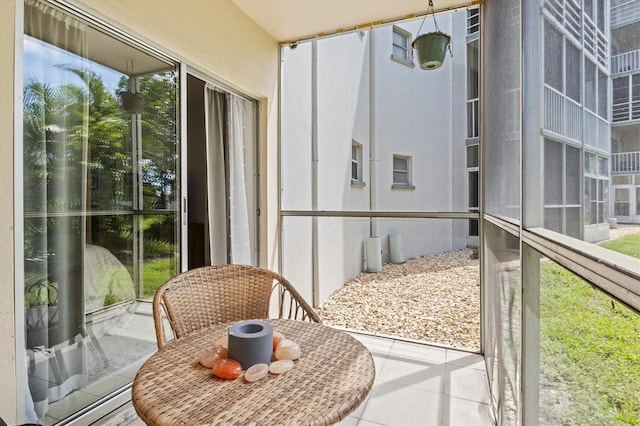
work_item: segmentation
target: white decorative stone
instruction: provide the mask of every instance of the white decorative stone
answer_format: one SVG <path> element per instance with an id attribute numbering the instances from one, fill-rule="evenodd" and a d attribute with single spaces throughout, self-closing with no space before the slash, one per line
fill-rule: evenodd
<path id="1" fill-rule="evenodd" d="M 226 347 L 218 345 L 214 345 L 214 346 L 201 349 L 198 354 L 198 360 L 204 367 L 212 368 L 216 360 L 227 357 L 228 352 Z"/>
<path id="2" fill-rule="evenodd" d="M 244 379 L 249 382 L 254 382 L 263 378 L 267 375 L 269 371 L 269 367 L 267 364 L 259 363 L 260 364 L 255 364 L 248 368 L 245 373 Z"/>
<path id="3" fill-rule="evenodd" d="M 218 339 L 217 339 L 214 345 L 223 346 L 226 348 L 228 348 L 228 335 L 225 335 Z"/>
<path id="4" fill-rule="evenodd" d="M 288 339 L 283 339 L 277 347 L 275 351 L 275 358 L 278 360 L 285 360 L 283 359 L 294 360 L 300 358 L 301 352 L 299 345 L 292 341 Z"/>
<path id="5" fill-rule="evenodd" d="M 269 372 L 273 374 L 281 374 L 286 372 L 290 370 L 294 366 L 294 362 L 292 360 L 286 359 L 282 359 L 284 360 L 280 360 L 272 362 L 269 366 Z"/>

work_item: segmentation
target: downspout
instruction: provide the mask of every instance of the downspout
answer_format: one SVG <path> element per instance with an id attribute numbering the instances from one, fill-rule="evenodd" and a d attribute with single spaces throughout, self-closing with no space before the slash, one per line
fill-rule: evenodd
<path id="1" fill-rule="evenodd" d="M 311 87 L 311 100 L 312 114 L 311 140 L 312 174 L 311 179 L 311 207 L 312 211 L 318 211 L 318 136 L 317 79 L 317 40 L 312 40 Z M 312 299 L 313 307 L 319 307 L 319 268 L 318 227 L 318 217 L 312 216 L 312 239 L 311 243 L 312 255 Z"/>
<path id="2" fill-rule="evenodd" d="M 369 123 L 369 204 L 369 210 L 373 211 L 377 209 L 377 200 L 376 191 L 377 187 L 376 176 L 377 157 L 376 148 L 376 116 L 375 101 L 376 95 L 375 84 L 376 80 L 375 71 L 375 29 L 371 28 L 369 32 Z M 370 219 L 370 236 L 377 236 L 377 223 L 374 219 Z"/>

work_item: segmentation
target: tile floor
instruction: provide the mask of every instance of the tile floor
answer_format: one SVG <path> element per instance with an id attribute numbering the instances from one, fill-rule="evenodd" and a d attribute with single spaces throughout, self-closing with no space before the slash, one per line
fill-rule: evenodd
<path id="1" fill-rule="evenodd" d="M 490 395 L 484 361 L 481 355 L 431 346 L 372 336 L 352 333 L 352 335 L 366 345 L 374 357 L 376 368 L 376 377 L 374 386 L 367 400 L 339 425 L 372 425 L 472 425 L 482 426 L 495 424 L 489 403 Z M 144 426 L 143 422 L 138 419 L 130 403 L 95 424 L 97 426 Z"/>

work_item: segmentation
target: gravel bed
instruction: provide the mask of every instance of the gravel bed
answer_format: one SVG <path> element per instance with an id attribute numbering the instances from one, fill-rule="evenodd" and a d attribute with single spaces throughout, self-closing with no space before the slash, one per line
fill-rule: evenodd
<path id="1" fill-rule="evenodd" d="M 434 343 L 456 348 L 478 351 L 480 342 L 479 262 L 470 248 L 410 259 L 402 264 L 384 264 L 381 273 L 363 272 L 349 281 L 318 308 L 317 312 L 324 322 L 331 325 L 383 335 Z"/>

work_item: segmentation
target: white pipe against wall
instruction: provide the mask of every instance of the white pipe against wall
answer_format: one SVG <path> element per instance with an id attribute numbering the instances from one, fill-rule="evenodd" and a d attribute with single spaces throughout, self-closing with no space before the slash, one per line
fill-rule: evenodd
<path id="1" fill-rule="evenodd" d="M 381 246 L 380 237 L 368 237 L 366 245 L 366 268 L 367 272 L 380 272 L 382 269 Z"/>
<path id="2" fill-rule="evenodd" d="M 389 242 L 390 258 L 390 262 L 396 264 L 400 264 L 405 262 L 404 257 L 402 246 L 402 234 L 398 233 L 389 234 Z"/>

